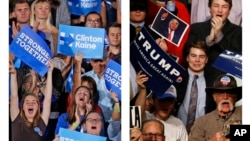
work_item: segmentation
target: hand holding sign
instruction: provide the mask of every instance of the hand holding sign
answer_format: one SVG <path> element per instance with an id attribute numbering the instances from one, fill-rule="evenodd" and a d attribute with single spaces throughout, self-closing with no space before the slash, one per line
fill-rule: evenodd
<path id="1" fill-rule="evenodd" d="M 121 65 L 112 60 L 109 60 L 109 61 L 106 68 L 104 72 L 104 77 L 106 86 L 108 90 L 111 90 L 117 94 L 118 94 L 118 99 L 121 100 Z"/>
<path id="2" fill-rule="evenodd" d="M 143 74 L 142 75 L 142 71 L 138 71 L 140 72 L 136 75 L 136 81 L 140 88 L 142 89 L 146 89 L 146 87 L 143 83 L 148 81 L 148 79 L 147 75 Z"/>
<path id="3" fill-rule="evenodd" d="M 24 25 L 20 32 L 19 32 L 15 38 L 12 42 L 10 46 L 10 52 L 20 59 L 26 64 L 36 71 L 40 76 L 44 76 L 44 75 L 48 70 L 47 64 L 49 63 L 49 59 L 53 58 L 52 57 L 52 53 L 47 44 L 43 39 L 28 26 L 26 25 Z"/>

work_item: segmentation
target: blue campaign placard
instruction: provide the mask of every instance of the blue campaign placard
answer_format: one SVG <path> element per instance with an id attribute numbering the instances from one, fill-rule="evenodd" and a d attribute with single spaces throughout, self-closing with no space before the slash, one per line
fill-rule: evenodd
<path id="1" fill-rule="evenodd" d="M 105 30 L 104 28 L 99 28 L 81 27 L 77 26 L 61 25 L 60 23 L 59 27 L 58 48 L 57 52 L 66 55 L 70 56 L 74 56 L 75 52 L 82 53 L 84 54 L 83 58 L 99 59 L 103 58 L 104 50 Z"/>
<path id="2" fill-rule="evenodd" d="M 132 64 L 136 71 L 137 72 L 141 71 L 149 77 L 149 79 L 147 82 L 143 83 L 156 94 L 159 95 L 163 94 L 177 79 L 180 75 L 184 73 L 185 69 L 177 63 L 159 47 L 153 39 L 145 28 L 142 28 L 140 32 L 130 46 L 130 60 Z"/>
<path id="3" fill-rule="evenodd" d="M 107 89 L 112 91 L 116 93 L 118 95 L 118 99 L 121 100 L 121 65 L 112 60 L 109 60 L 109 61 L 104 72 L 104 76 L 105 82 Z"/>
<path id="4" fill-rule="evenodd" d="M 214 67 L 218 69 L 227 73 L 229 73 L 241 79 L 242 79 L 242 55 L 236 52 L 230 50 L 226 50 L 223 52 L 218 56 L 213 64 L 213 68 Z"/>
<path id="5" fill-rule="evenodd" d="M 67 0 L 67 4 L 69 8 L 71 14 L 80 15 L 85 15 L 89 13 L 89 12 L 93 12 L 94 11 L 98 13 L 100 13 L 101 9 L 101 2 L 103 1 L 99 0 Z"/>
<path id="6" fill-rule="evenodd" d="M 44 76 L 48 70 L 50 68 L 47 66 L 49 62 L 49 59 L 53 58 L 52 57 L 52 53 L 46 42 L 36 33 L 28 26 L 26 25 L 24 25 L 20 32 L 18 34 L 12 42 L 10 46 L 10 52 L 12 53 L 22 61 L 29 66 L 34 70 L 41 76 Z"/>
<path id="7" fill-rule="evenodd" d="M 91 134 L 83 133 L 76 131 L 63 128 L 60 128 L 59 131 L 59 141 L 106 141 L 106 137 L 93 135 Z"/>

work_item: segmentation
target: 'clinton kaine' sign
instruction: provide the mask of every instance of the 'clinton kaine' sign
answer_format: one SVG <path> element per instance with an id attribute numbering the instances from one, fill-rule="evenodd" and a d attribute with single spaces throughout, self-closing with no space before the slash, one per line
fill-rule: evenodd
<path id="1" fill-rule="evenodd" d="M 93 12 L 94 11 L 98 13 L 100 13 L 101 9 L 101 0 L 67 0 L 68 8 L 69 6 L 70 13 L 77 15 L 85 15 L 89 13 L 89 12 Z"/>
<path id="2" fill-rule="evenodd" d="M 22 60 L 25 64 L 29 66 L 34 70 L 41 76 L 44 76 L 47 71 L 48 71 L 49 67 L 47 66 L 49 62 L 49 58 L 50 60 L 52 58 L 52 54 L 46 42 L 36 33 L 28 26 L 26 25 L 24 25 L 20 32 L 19 32 L 15 38 L 12 42 L 10 46 L 10 52 L 12 53 L 17 57 Z"/>
<path id="3" fill-rule="evenodd" d="M 104 54 L 104 47 L 105 33 L 105 29 L 103 28 L 97 28 L 83 27 L 73 26 L 63 25 L 59 25 L 58 49 L 58 51 L 56 52 L 66 55 L 70 56 L 74 56 L 75 52 L 82 53 L 84 54 L 83 58 L 100 59 L 102 59 Z"/>
<path id="4" fill-rule="evenodd" d="M 176 78 L 179 78 L 180 74 L 184 73 L 184 68 L 177 63 L 157 45 L 145 28 L 142 28 L 142 29 L 130 46 L 130 60 L 132 64 L 136 71 L 136 72 L 143 71 L 143 73 L 147 75 L 148 79 L 149 78 L 147 82 L 145 82 L 145 86 L 152 90 L 155 94 L 160 95 L 164 93 L 174 82 L 180 80 Z"/>

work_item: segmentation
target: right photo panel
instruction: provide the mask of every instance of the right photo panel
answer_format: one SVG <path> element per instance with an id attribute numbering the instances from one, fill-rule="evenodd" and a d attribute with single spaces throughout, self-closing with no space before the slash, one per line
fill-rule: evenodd
<path id="1" fill-rule="evenodd" d="M 130 113 L 130 141 L 193 141 L 224 140 L 230 140 L 234 136 L 230 130 L 231 125 L 242 125 L 242 0 L 130 0 L 129 18 L 130 20 Z"/>

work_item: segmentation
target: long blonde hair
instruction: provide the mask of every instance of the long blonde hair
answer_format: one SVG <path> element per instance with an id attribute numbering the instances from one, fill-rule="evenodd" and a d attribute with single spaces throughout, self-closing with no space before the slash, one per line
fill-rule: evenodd
<path id="1" fill-rule="evenodd" d="M 39 3 L 49 3 L 50 6 L 50 4 L 48 0 L 36 0 L 32 3 L 31 7 L 32 15 L 31 13 L 30 21 L 30 25 L 33 26 L 34 26 L 35 22 L 36 22 L 36 18 L 34 13 L 35 9 L 35 6 Z M 46 21 L 46 25 L 48 28 L 50 32 L 52 30 L 51 17 L 51 5 L 49 8 L 49 14 Z"/>

